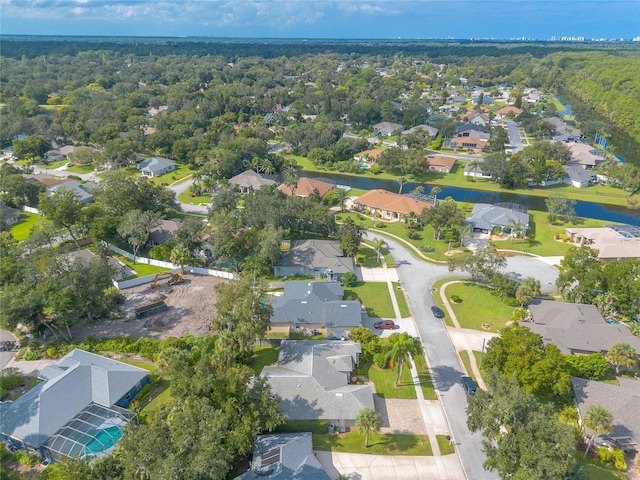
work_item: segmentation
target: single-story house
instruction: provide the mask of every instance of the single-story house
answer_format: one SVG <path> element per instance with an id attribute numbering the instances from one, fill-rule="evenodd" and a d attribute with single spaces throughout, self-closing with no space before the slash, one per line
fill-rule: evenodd
<path id="1" fill-rule="evenodd" d="M 487 133 L 483 127 L 470 123 L 466 123 L 460 122 L 456 124 L 456 136 L 465 136 L 475 138 L 481 138 L 479 137 L 474 137 L 471 134 L 465 135 L 465 132 L 473 131 Z"/>
<path id="2" fill-rule="evenodd" d="M 462 120 L 467 123 L 474 124 L 478 126 L 485 127 L 490 123 L 490 117 L 486 113 L 470 112 L 462 116 Z"/>
<path id="3" fill-rule="evenodd" d="M 420 200 L 380 189 L 373 189 L 353 201 L 353 208 L 359 211 L 363 211 L 375 216 L 377 215 L 384 219 L 391 220 L 400 220 L 404 215 L 412 212 L 418 215 L 426 208 L 430 208 L 434 206 L 431 202 Z"/>
<path id="4" fill-rule="evenodd" d="M 166 241 L 175 239 L 177 230 L 182 226 L 182 222 L 177 219 L 173 220 L 162 220 L 159 226 L 156 227 L 150 231 L 147 242 L 147 246 L 152 247 L 158 246 L 162 244 Z"/>
<path id="5" fill-rule="evenodd" d="M 354 155 L 354 159 L 359 162 L 361 166 L 365 166 L 368 168 L 377 162 L 384 149 L 372 149 L 360 152 Z"/>
<path id="6" fill-rule="evenodd" d="M 373 128 L 374 132 L 379 136 L 392 136 L 395 131 L 404 131 L 404 126 L 396 123 L 386 122 L 382 122 L 374 125 Z"/>
<path id="7" fill-rule="evenodd" d="M 262 176 L 254 171 L 249 169 L 229 179 L 229 185 L 239 188 L 242 193 L 249 193 L 250 190 L 257 190 L 265 186 L 269 186 L 278 184 L 274 180 L 268 179 Z"/>
<path id="8" fill-rule="evenodd" d="M 466 98 L 460 95 L 454 94 L 455 95 L 451 95 L 448 100 L 451 103 L 457 103 L 462 104 L 466 103 Z"/>
<path id="9" fill-rule="evenodd" d="M 7 206 L 5 202 L 0 200 L 0 222 L 4 222 L 5 225 L 9 226 L 19 222 L 20 220 L 20 210 Z"/>
<path id="10" fill-rule="evenodd" d="M 411 128 L 403 131 L 400 135 L 407 135 L 419 131 L 424 131 L 428 136 L 432 138 L 436 138 L 438 133 L 438 129 L 430 125 L 422 124 L 423 125 L 418 125 Z"/>
<path id="11" fill-rule="evenodd" d="M 485 141 L 490 139 L 490 133 L 479 130 L 473 129 L 466 129 L 461 131 L 457 136 L 460 138 L 468 138 L 480 140 L 485 140 Z"/>
<path id="12" fill-rule="evenodd" d="M 495 101 L 491 96 L 487 95 L 483 95 L 482 98 L 482 104 L 485 105 L 494 105 Z M 480 95 L 476 95 L 472 97 L 472 103 L 474 104 L 478 104 L 480 99 Z"/>
<path id="13" fill-rule="evenodd" d="M 515 117 L 517 117 L 523 113 L 523 110 L 514 106 L 507 106 L 500 108 L 496 113 L 503 117 L 511 115 Z"/>
<path id="14" fill-rule="evenodd" d="M 461 148 L 474 150 L 476 152 L 481 152 L 488 142 L 485 140 L 476 139 L 467 137 L 454 137 L 453 139 L 447 140 L 443 142 L 443 146 L 447 148 L 451 148 L 456 149 Z"/>
<path id="15" fill-rule="evenodd" d="M 360 302 L 344 300 L 344 289 L 340 282 L 286 281 L 283 296 L 273 296 L 273 314 L 271 318 L 272 329 L 286 333 L 296 332 L 311 335 L 315 332 L 321 332 L 329 338 L 335 338 L 339 339 L 347 337 L 351 329 L 362 325 L 362 306 Z"/>
<path id="16" fill-rule="evenodd" d="M 61 189 L 69 189 L 75 192 L 79 198 L 81 204 L 85 204 L 91 202 L 94 196 L 87 189 L 86 184 L 82 184 L 77 181 L 73 180 L 71 181 L 67 181 L 60 183 L 48 188 L 48 192 L 52 194 Z"/>
<path id="17" fill-rule="evenodd" d="M 604 151 L 593 147 L 587 144 L 575 142 L 563 142 L 571 151 L 571 158 L 568 163 L 586 169 L 590 169 L 606 161 L 606 157 Z"/>
<path id="18" fill-rule="evenodd" d="M 134 271 L 126 265 L 116 258 L 112 256 L 108 256 L 107 259 L 108 264 L 114 269 L 114 274 L 113 279 L 118 281 L 136 274 Z M 70 262 L 83 261 L 89 263 L 97 256 L 94 253 L 86 249 L 72 251 L 65 254 L 66 258 L 68 258 Z"/>
<path id="19" fill-rule="evenodd" d="M 53 149 L 45 152 L 44 157 L 46 161 L 56 161 L 60 160 L 67 159 L 69 154 L 74 152 L 77 148 L 71 145 L 67 145 L 57 149 Z"/>
<path id="20" fill-rule="evenodd" d="M 464 168 L 464 176 L 467 176 L 479 178 L 488 178 L 486 179 L 492 178 L 492 175 L 488 173 L 483 173 L 482 168 L 483 165 L 481 161 L 478 166 L 471 165 L 471 162 L 466 162 Z"/>
<path id="21" fill-rule="evenodd" d="M 147 117 L 152 117 L 160 113 L 164 112 L 168 110 L 168 106 L 166 105 L 161 105 L 157 107 L 155 107 L 151 106 L 147 107 Z"/>
<path id="22" fill-rule="evenodd" d="M 118 442 L 127 423 L 137 416 L 126 409 L 148 380 L 148 374 L 146 370 L 78 349 L 74 349 L 54 364 L 44 368 L 38 376 L 42 381 L 13 402 L 9 401 L 0 402 L 0 440 L 15 448 L 29 451 L 51 461 L 58 461 L 66 457 L 81 458 L 100 456 L 110 453 Z"/>
<path id="23" fill-rule="evenodd" d="M 559 302 L 544 300 L 534 300 L 529 306 L 532 321 L 522 324 L 532 331 L 541 335 L 545 344 L 553 342 L 564 354 L 579 354 L 606 353 L 615 343 L 622 342 L 629 343 L 640 353 L 640 337 L 635 337 L 626 325 L 618 324 L 609 324 L 602 316 L 595 305 Z"/>
<path id="24" fill-rule="evenodd" d="M 562 165 L 565 172 L 564 181 L 566 184 L 571 185 L 577 188 L 584 188 L 590 186 L 591 184 L 596 178 L 595 174 L 588 170 L 572 164 Z"/>
<path id="25" fill-rule="evenodd" d="M 311 195 L 316 191 L 322 197 L 336 186 L 335 184 L 324 181 L 305 177 L 300 178 L 295 186 L 283 184 L 277 188 L 287 196 L 307 197 Z"/>
<path id="26" fill-rule="evenodd" d="M 309 239 L 311 240 L 294 240 L 290 241 L 289 251 L 283 254 L 274 264 L 274 277 L 301 275 L 318 278 L 326 278 L 332 281 L 341 279 L 344 274 L 348 272 L 355 273 L 356 268 L 354 258 L 345 256 L 339 241 L 332 240 Z"/>
<path id="27" fill-rule="evenodd" d="M 440 155 L 426 155 L 425 158 L 427 162 L 429 171 L 432 172 L 444 173 L 449 174 L 453 168 L 455 164 L 455 159 L 452 157 Z"/>
<path id="28" fill-rule="evenodd" d="M 567 228 L 566 232 L 573 242 L 580 245 L 585 245 L 598 251 L 598 258 L 605 261 L 624 258 L 640 258 L 640 228 L 626 225 L 617 225 L 600 228 Z"/>
<path id="29" fill-rule="evenodd" d="M 138 163 L 136 167 L 140 170 L 142 175 L 151 178 L 155 176 L 159 176 L 172 171 L 176 171 L 176 164 L 173 160 L 162 157 L 153 157 Z"/>
<path id="30" fill-rule="evenodd" d="M 522 226 L 522 233 L 526 233 L 529 228 L 529 215 L 524 207 L 519 207 L 525 211 L 520 211 L 498 205 L 479 203 L 474 205 L 471 217 L 467 219 L 467 223 L 472 227 L 474 231 L 480 231 L 484 233 L 490 233 L 497 229 L 503 231 L 510 228 L 511 221 L 520 222 Z"/>
<path id="31" fill-rule="evenodd" d="M 309 431 L 300 433 L 274 434 L 256 436 L 249 471 L 239 476 L 234 480 L 288 480 L 292 479 L 301 480 L 330 480 L 330 476 L 325 471 L 320 463 L 316 458 L 313 451 L 312 435 Z"/>
<path id="32" fill-rule="evenodd" d="M 599 434 L 600 440 L 608 439 L 621 448 L 626 449 L 633 448 L 637 450 L 640 443 L 640 408 L 638 408 L 640 401 L 640 380 L 617 377 L 617 384 L 613 384 L 573 377 L 571 378 L 574 401 L 580 416 L 581 424 L 589 408 L 593 405 L 600 405 L 606 408 L 612 415 L 612 431 L 606 434 Z M 595 434 L 586 427 L 588 433 Z"/>
<path id="33" fill-rule="evenodd" d="M 48 188 L 61 184 L 70 182 L 74 182 L 75 180 L 64 177 L 59 177 L 47 174 L 22 174 L 23 178 L 32 183 L 36 182 L 41 184 Z"/>
<path id="34" fill-rule="evenodd" d="M 374 408 L 373 395 L 369 385 L 357 385 L 350 382 L 361 351 L 360 344 L 350 341 L 301 341 L 285 340 L 281 343 L 277 366 L 264 366 L 261 376 L 266 378 L 279 402 L 279 409 L 292 420 L 326 420 L 333 424 L 337 431 L 343 432 L 354 426 L 357 415 L 364 407 Z"/>

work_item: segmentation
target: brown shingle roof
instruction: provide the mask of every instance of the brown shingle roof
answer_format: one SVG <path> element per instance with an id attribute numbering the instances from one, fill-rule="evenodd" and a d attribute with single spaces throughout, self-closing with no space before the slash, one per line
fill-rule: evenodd
<path id="1" fill-rule="evenodd" d="M 362 196 L 354 200 L 354 204 L 379 209 L 386 210 L 398 213 L 405 214 L 412 212 L 420 214 L 424 208 L 432 208 L 432 204 L 380 189 L 376 189 L 368 192 Z"/>
<path id="2" fill-rule="evenodd" d="M 321 197 L 334 188 L 334 185 L 330 183 L 314 179 L 304 177 L 300 179 L 295 187 L 283 184 L 278 187 L 280 191 L 289 196 L 295 195 L 301 197 L 309 197 L 316 189 Z"/>

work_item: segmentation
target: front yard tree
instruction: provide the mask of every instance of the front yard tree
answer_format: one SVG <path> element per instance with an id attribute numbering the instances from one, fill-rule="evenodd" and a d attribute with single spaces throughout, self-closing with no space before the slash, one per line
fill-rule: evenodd
<path id="1" fill-rule="evenodd" d="M 391 361 L 396 367 L 397 371 L 396 373 L 395 386 L 398 386 L 401 377 L 404 364 L 408 357 L 422 354 L 423 349 L 419 338 L 409 336 L 407 332 L 395 333 L 389 336 L 386 348 L 385 355 L 388 361 Z"/>
<path id="2" fill-rule="evenodd" d="M 381 422 L 381 416 L 372 408 L 366 407 L 358 412 L 356 419 L 356 426 L 365 434 L 365 448 L 368 448 L 369 444 L 369 435 L 377 432 L 380 430 Z"/>
<path id="3" fill-rule="evenodd" d="M 59 225 L 66 229 L 78 248 L 80 248 L 76 235 L 77 228 L 82 218 L 82 206 L 79 194 L 70 188 L 59 188 L 53 194 L 41 193 L 38 206 L 46 218 L 56 225 Z"/>
<path id="4" fill-rule="evenodd" d="M 133 254 L 135 264 L 135 258 L 138 254 L 141 247 L 147 242 L 150 232 L 161 223 L 161 219 L 160 214 L 150 211 L 143 212 L 139 210 L 132 210 L 126 214 L 117 229 L 118 233 L 123 237 L 127 239 L 128 243 L 134 248 Z"/>
<path id="5" fill-rule="evenodd" d="M 180 266 L 182 272 L 184 273 L 184 265 L 193 264 L 195 258 L 193 254 L 186 246 L 182 244 L 177 244 L 171 251 L 170 255 L 170 259 L 171 263 L 176 264 Z"/>
<path id="6" fill-rule="evenodd" d="M 451 258 L 448 263 L 449 271 L 453 272 L 457 270 L 468 272 L 473 278 L 481 277 L 492 278 L 498 270 L 506 267 L 506 258 L 498 252 L 496 248 L 488 245 L 474 253 L 469 253 Z"/>
<path id="7" fill-rule="evenodd" d="M 363 230 L 362 227 L 355 223 L 353 219 L 347 217 L 343 222 L 339 229 L 340 245 L 346 256 L 355 257 L 361 242 Z"/>
<path id="8" fill-rule="evenodd" d="M 632 368 L 638 363 L 638 355 L 634 348 L 629 344 L 625 342 L 619 342 L 611 346 L 607 353 L 608 360 L 616 367 L 616 374 L 619 374 L 620 367 Z"/>
<path id="9" fill-rule="evenodd" d="M 270 327 L 270 320 L 273 310 L 269 297 L 264 290 L 266 286 L 262 281 L 250 274 L 240 276 L 240 280 L 220 284 L 215 287 L 216 297 L 216 314 L 211 326 L 212 330 L 220 333 L 228 332 L 229 347 L 234 354 L 243 354 L 249 353 L 256 339 L 263 338 Z"/>
<path id="10" fill-rule="evenodd" d="M 560 217 L 568 219 L 571 219 L 575 217 L 575 201 L 559 195 L 549 196 L 545 201 L 545 204 L 547 208 L 549 221 L 552 223 L 556 222 Z"/>
<path id="11" fill-rule="evenodd" d="M 602 265 L 598 258 L 598 251 L 585 246 L 579 247 L 571 247 L 560 262 L 559 273 L 556 283 L 561 293 L 566 300 L 570 302 L 585 303 L 590 303 L 595 296 L 597 291 L 601 289 L 603 277 L 602 270 Z"/>
<path id="12" fill-rule="evenodd" d="M 572 455 L 574 448 L 571 427 L 560 422 L 551 405 L 541 403 L 531 394 L 523 390 L 514 380 L 493 372 L 487 376 L 488 391 L 479 389 L 475 395 L 469 398 L 467 423 L 472 432 L 481 431 L 487 439 L 482 442 L 487 459 L 483 466 L 489 470 L 498 472 L 501 478 L 536 480 L 544 480 L 562 478 L 573 466 L 574 461 Z"/>
<path id="13" fill-rule="evenodd" d="M 458 207 L 457 203 L 451 200 L 446 200 L 438 203 L 438 205 L 431 208 L 425 208 L 420 215 L 420 223 L 424 224 L 428 224 L 432 226 L 434 230 L 434 239 L 439 240 L 443 230 L 450 228 L 454 228 L 465 223 L 465 213 Z"/>
<path id="14" fill-rule="evenodd" d="M 593 433 L 590 437 L 584 455 L 586 457 L 595 440 L 595 437 L 602 433 L 610 433 L 612 430 L 612 424 L 613 418 L 611 412 L 601 405 L 595 404 L 589 407 L 584 418 L 584 425 L 593 431 Z"/>
<path id="15" fill-rule="evenodd" d="M 527 277 L 520 283 L 516 291 L 515 296 L 516 300 L 520 303 L 522 309 L 523 308 L 530 303 L 533 298 L 541 294 L 541 288 L 539 280 L 532 277 Z"/>

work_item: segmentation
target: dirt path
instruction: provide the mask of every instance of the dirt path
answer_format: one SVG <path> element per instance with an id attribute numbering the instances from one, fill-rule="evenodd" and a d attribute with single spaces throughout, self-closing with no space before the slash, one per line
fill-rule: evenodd
<path id="1" fill-rule="evenodd" d="M 186 275 L 183 284 L 169 286 L 164 282 L 160 282 L 157 287 L 152 289 L 150 284 L 120 291 L 127 298 L 121 308 L 125 315 L 123 319 L 108 320 L 75 329 L 73 333 L 75 338 L 83 338 L 87 335 L 98 337 L 118 337 L 123 336 L 135 339 L 142 337 L 164 338 L 171 337 L 178 337 L 188 334 L 203 336 L 209 332 L 209 325 L 215 314 L 215 299 L 214 286 L 227 280 L 215 277 Z M 168 308 L 163 312 L 141 319 L 136 318 L 135 309 L 157 301 L 164 301 Z"/>

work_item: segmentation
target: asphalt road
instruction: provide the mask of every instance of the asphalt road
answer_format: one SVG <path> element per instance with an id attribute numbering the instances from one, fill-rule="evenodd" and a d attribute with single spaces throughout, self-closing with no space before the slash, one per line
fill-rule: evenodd
<path id="1" fill-rule="evenodd" d="M 517 124 L 513 121 L 510 120 L 506 121 L 510 142 L 512 149 L 513 153 L 516 153 L 522 150 L 524 146 L 522 140 Z"/>
<path id="2" fill-rule="evenodd" d="M 5 368 L 5 367 L 11 360 L 16 353 L 16 351 L 4 352 L 6 351 L 0 351 L 0 370 Z M 18 340 L 13 334 L 9 332 L 4 330 L 0 330 L 0 341 L 11 341 L 18 342 Z"/>
<path id="3" fill-rule="evenodd" d="M 429 308 L 435 304 L 430 288 L 434 282 L 452 275 L 446 266 L 429 263 L 416 259 L 409 250 L 397 242 L 385 237 L 389 249 L 395 261 L 399 278 L 407 295 L 411 310 L 433 374 L 435 387 L 439 393 L 461 461 L 467 476 L 471 480 L 498 480 L 499 476 L 495 473 L 484 470 L 482 466 L 486 458 L 482 450 L 482 436 L 478 433 L 472 434 L 467 427 L 466 418 L 467 397 L 460 383 L 463 371 L 443 320 L 436 319 Z M 557 275 L 556 269 L 534 258 L 518 256 L 508 258 L 508 264 L 504 272 L 516 277 L 534 276 L 539 279 L 545 290 L 552 289 Z M 455 276 L 461 276 L 458 271 Z"/>

